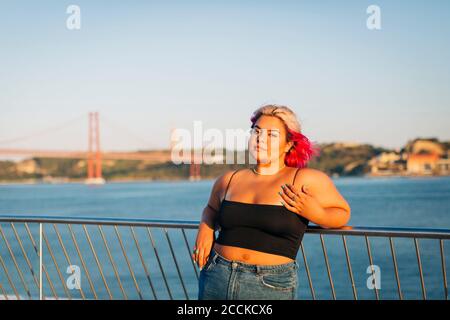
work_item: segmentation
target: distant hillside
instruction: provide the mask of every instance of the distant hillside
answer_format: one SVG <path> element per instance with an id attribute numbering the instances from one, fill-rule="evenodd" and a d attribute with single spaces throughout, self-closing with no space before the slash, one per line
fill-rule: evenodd
<path id="1" fill-rule="evenodd" d="M 330 175 L 335 174 L 346 176 L 351 175 L 361 175 L 367 173 L 369 169 L 367 164 L 368 160 L 384 151 L 389 151 L 388 149 L 378 148 L 365 144 L 330 143 L 326 144 L 319 144 L 320 155 L 309 162 L 309 167 L 316 168 Z M 33 158 L 16 163 L 9 161 L 0 161 L 0 181 L 18 181 L 28 179 L 43 179 L 47 177 L 62 177 L 80 181 L 86 177 L 86 160 L 74 159 Z M 104 160 L 103 165 L 103 175 L 106 180 L 137 179 L 172 180 L 189 179 L 189 164 L 176 165 L 171 162 L 159 163 L 152 163 L 144 161 L 124 160 Z M 247 166 L 245 165 L 230 165 L 216 164 L 214 165 L 202 165 L 200 171 L 202 178 L 215 178 L 227 170 Z"/>
<path id="2" fill-rule="evenodd" d="M 343 176 L 347 176 L 362 175 L 369 172 L 370 169 L 367 162 L 373 157 L 385 151 L 389 151 L 389 149 L 382 148 L 378 148 L 368 144 L 356 144 L 334 143 L 329 143 L 327 144 L 320 144 L 321 154 L 310 162 L 309 166 L 325 172 L 329 175 L 336 174 Z"/>

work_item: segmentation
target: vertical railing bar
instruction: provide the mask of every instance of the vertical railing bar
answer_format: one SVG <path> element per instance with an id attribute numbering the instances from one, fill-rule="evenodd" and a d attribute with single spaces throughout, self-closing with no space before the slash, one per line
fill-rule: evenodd
<path id="1" fill-rule="evenodd" d="M 57 236 L 58 241 L 63 251 L 63 253 L 69 266 L 72 265 L 71 261 L 66 249 L 62 240 L 62 238 L 59 232 L 56 224 L 53 224 L 53 227 Z M 71 300 L 71 297 L 67 289 L 65 284 L 63 280 L 63 286 L 66 293 Z M 80 294 L 83 300 L 87 299 L 86 298 L 84 293 L 81 287 L 80 288 Z M 60 274 L 60 272 L 59 267 L 57 265 L 57 269 Z M 55 264 L 57 263 L 55 262 L 54 262 Z"/>
<path id="2" fill-rule="evenodd" d="M 169 246 L 173 259 L 174 260 L 178 275 L 187 300 L 189 300 L 189 297 L 183 280 L 175 254 L 166 228 L 163 228 L 166 238 L 169 244 Z"/>
<path id="3" fill-rule="evenodd" d="M 166 288 L 167 288 L 170 299 L 173 300 L 173 297 L 169 287 L 167 279 L 158 253 L 155 242 L 152 235 L 149 227 L 147 227 L 147 232 L 151 241 L 159 267 L 163 277 L 165 284 Z"/>
<path id="4" fill-rule="evenodd" d="M 347 246 L 346 237 L 344 234 L 342 237 L 346 258 L 348 270 L 351 281 L 352 288 L 354 299 L 354 300 L 358 300 L 357 296 L 357 292 L 353 274 L 351 263 Z"/>
<path id="5" fill-rule="evenodd" d="M 395 249 L 392 237 L 389 237 L 390 246 L 391 250 L 391 255 L 393 259 L 394 268 L 397 285 L 399 297 L 400 300 L 403 300 L 403 297 L 400 282 L 399 274 L 396 256 L 395 251 Z"/>
<path id="6" fill-rule="evenodd" d="M 105 247 L 107 251 L 108 256 L 111 263 L 117 280 L 123 295 L 126 301 L 128 299 L 123 287 L 116 265 L 114 261 L 108 245 L 102 229 L 101 225 L 98 225 L 98 229 L 100 233 L 104 243 Z"/>
<path id="7" fill-rule="evenodd" d="M 67 224 L 69 230 L 78 255 L 82 264 L 84 270 L 90 286 L 91 290 L 93 293 L 95 300 L 96 298 L 97 301 L 98 297 L 95 290 L 94 285 L 90 276 L 89 270 L 88 269 L 83 258 L 77 242 L 76 239 L 75 235 L 71 226 L 71 224 Z"/>
<path id="8" fill-rule="evenodd" d="M 19 235 L 15 227 L 14 223 L 11 222 L 10 224 L 16 239 L 18 243 L 21 250 L 23 256 L 29 268 L 34 281 L 38 290 L 40 289 L 40 283 L 37 278 L 36 275 L 36 274 L 30 261 L 27 254 L 26 253 Z"/>
<path id="9" fill-rule="evenodd" d="M 419 272 L 421 283 L 423 298 L 424 300 L 428 299 L 426 297 L 426 292 L 424 280 L 422 267 L 420 255 L 418 239 L 416 238 L 414 238 L 414 242 L 416 251 L 417 260 L 418 262 Z"/>
<path id="10" fill-rule="evenodd" d="M 31 293 L 27 285 L 16 259 L 14 254 L 6 237 L 1 226 L 0 227 L 0 233 L 5 242 L 6 245 L 14 264 L 16 268 L 20 279 L 26 292 L 30 299 L 31 299 Z"/>
<path id="11" fill-rule="evenodd" d="M 25 221 L 24 225 L 27 231 L 28 235 L 36 254 L 37 254 L 39 261 L 40 259 L 40 252 L 36 245 L 36 243 L 32 235 L 27 223 Z M 54 287 L 53 283 L 50 278 L 46 268 L 45 266 L 46 265 L 42 263 L 42 268 L 46 276 L 47 280 L 48 281 L 52 292 L 55 298 L 58 299 L 58 297 Z M 39 242 L 39 246 L 41 245 L 41 241 Z M 40 235 L 40 240 L 41 240 L 41 236 Z"/>
<path id="12" fill-rule="evenodd" d="M 300 245 L 305 268 L 310 288 L 311 294 L 313 300 L 316 300 L 315 292 L 314 289 L 311 276 L 310 273 L 309 265 L 308 264 L 306 254 L 304 248 L 303 243 L 302 241 Z"/>
<path id="13" fill-rule="evenodd" d="M 114 225 L 115 232 L 118 239 L 125 259 L 128 266 L 129 271 L 133 279 L 135 286 L 136 289 L 141 300 L 143 299 L 139 286 L 137 282 L 132 268 L 125 251 L 123 244 L 117 225 Z"/>
<path id="14" fill-rule="evenodd" d="M 154 296 L 155 300 L 158 300 L 157 297 L 155 289 L 151 280 L 150 275 L 144 260 L 143 257 L 142 252 L 141 252 L 139 243 L 135 234 L 133 226 L 130 226 L 130 230 L 132 234 L 141 262 L 142 265 L 151 289 Z"/>
<path id="15" fill-rule="evenodd" d="M 181 228 L 181 229 L 185 242 L 188 252 L 188 254 L 190 258 L 191 263 L 194 269 L 194 270 L 197 280 L 199 279 L 198 271 L 195 264 L 193 259 L 192 258 L 192 254 L 187 238 L 185 233 L 185 229 L 183 228 Z"/>
<path id="16" fill-rule="evenodd" d="M 43 253 L 42 237 L 43 233 L 43 227 L 42 223 L 39 223 L 39 299 L 42 300 L 43 300 L 43 283 L 42 279 Z"/>
<path id="17" fill-rule="evenodd" d="M 13 281 L 11 279 L 7 268 L 1 255 L 0 256 L 0 262 L 5 272 L 5 274 L 12 289 L 13 289 L 14 293 L 16 296 L 17 300 L 21 300 L 20 296 L 15 286 L 14 285 Z"/>
<path id="18" fill-rule="evenodd" d="M 0 287 L 2 294 L 3 295 L 5 300 L 9 300 L 6 292 L 3 287 L 1 283 L 0 282 Z"/>
<path id="19" fill-rule="evenodd" d="M 321 233 L 320 236 L 323 252 L 327 270 L 329 280 L 332 293 L 333 299 L 336 300 L 336 296 L 334 288 L 334 284 L 333 284 L 331 272 L 328 259 L 327 253 L 324 241 L 323 236 Z"/>
<path id="20" fill-rule="evenodd" d="M 445 300 L 448 300 L 448 287 L 447 282 L 446 267 L 444 250 L 444 246 L 443 239 L 440 239 L 440 247 L 441 261 L 443 276 L 444 292 L 445 296 Z"/>
<path id="21" fill-rule="evenodd" d="M 368 236 L 365 236 L 365 240 L 368 254 L 370 265 L 372 271 L 372 275 L 374 275 L 373 261 L 371 251 L 369 240 Z M 378 287 L 377 289 L 378 284 L 375 283 L 374 292 L 375 290 L 375 296 L 377 300 L 379 300 L 379 296 Z M 376 279 L 375 277 L 374 279 Z"/>
<path id="22" fill-rule="evenodd" d="M 100 263 L 98 258 L 94 247 L 92 243 L 87 229 L 85 225 L 82 225 L 85 235 L 87 239 L 97 265 L 103 282 L 111 301 L 113 298 L 113 297 L 106 280 Z"/>

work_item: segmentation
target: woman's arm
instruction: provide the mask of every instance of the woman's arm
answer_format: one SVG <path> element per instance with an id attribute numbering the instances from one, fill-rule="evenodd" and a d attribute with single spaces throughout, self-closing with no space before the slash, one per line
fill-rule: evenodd
<path id="1" fill-rule="evenodd" d="M 216 225 L 217 217 L 225 189 L 233 171 L 228 171 L 217 179 L 214 184 L 207 204 L 203 210 L 195 244 L 194 249 L 198 249 L 198 254 L 192 254 L 193 260 L 197 262 L 200 268 L 205 264 L 209 256 L 214 240 L 214 232 L 218 226 Z"/>
<path id="2" fill-rule="evenodd" d="M 209 231 L 216 231 L 218 226 L 215 224 L 217 216 L 226 187 L 233 171 L 228 171 L 218 178 L 217 178 L 212 188 L 209 199 L 202 213 L 200 225 L 200 228 L 206 228 L 211 230 Z"/>
<path id="3" fill-rule="evenodd" d="M 338 191 L 330 177 L 324 173 L 316 169 L 306 168 L 301 171 L 303 179 L 294 186 L 287 184 L 287 187 L 283 188 L 284 192 L 282 196 L 288 209 L 297 213 L 303 216 L 312 222 L 326 228 L 338 228 L 343 226 L 349 221 L 351 214 L 351 209 L 348 203 Z"/>

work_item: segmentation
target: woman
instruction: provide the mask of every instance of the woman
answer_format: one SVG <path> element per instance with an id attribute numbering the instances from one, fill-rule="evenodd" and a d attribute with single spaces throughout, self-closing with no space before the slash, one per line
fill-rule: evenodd
<path id="1" fill-rule="evenodd" d="M 336 189 L 332 181 L 325 173 L 306 167 L 307 161 L 317 152 L 307 138 L 301 134 L 300 125 L 293 111 L 286 106 L 266 105 L 255 111 L 251 119 L 251 135 L 249 141 L 249 151 L 257 164 L 252 168 L 226 172 L 215 181 L 208 203 L 203 212 L 192 257 L 201 269 L 199 280 L 199 299 L 235 300 L 252 299 L 296 299 L 298 280 L 296 256 L 304 233 L 309 221 L 326 228 L 337 228 L 345 225 L 350 217 L 350 208 L 347 202 Z M 214 238 L 216 229 L 220 230 L 217 239 Z"/>

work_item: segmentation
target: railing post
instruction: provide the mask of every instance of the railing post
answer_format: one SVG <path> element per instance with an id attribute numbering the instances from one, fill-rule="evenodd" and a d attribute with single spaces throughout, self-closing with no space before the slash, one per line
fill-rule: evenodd
<path id="1" fill-rule="evenodd" d="M 39 299 L 42 300 L 43 300 L 43 284 L 42 277 L 43 263 L 42 244 L 42 233 L 43 229 L 42 223 L 39 223 Z"/>

